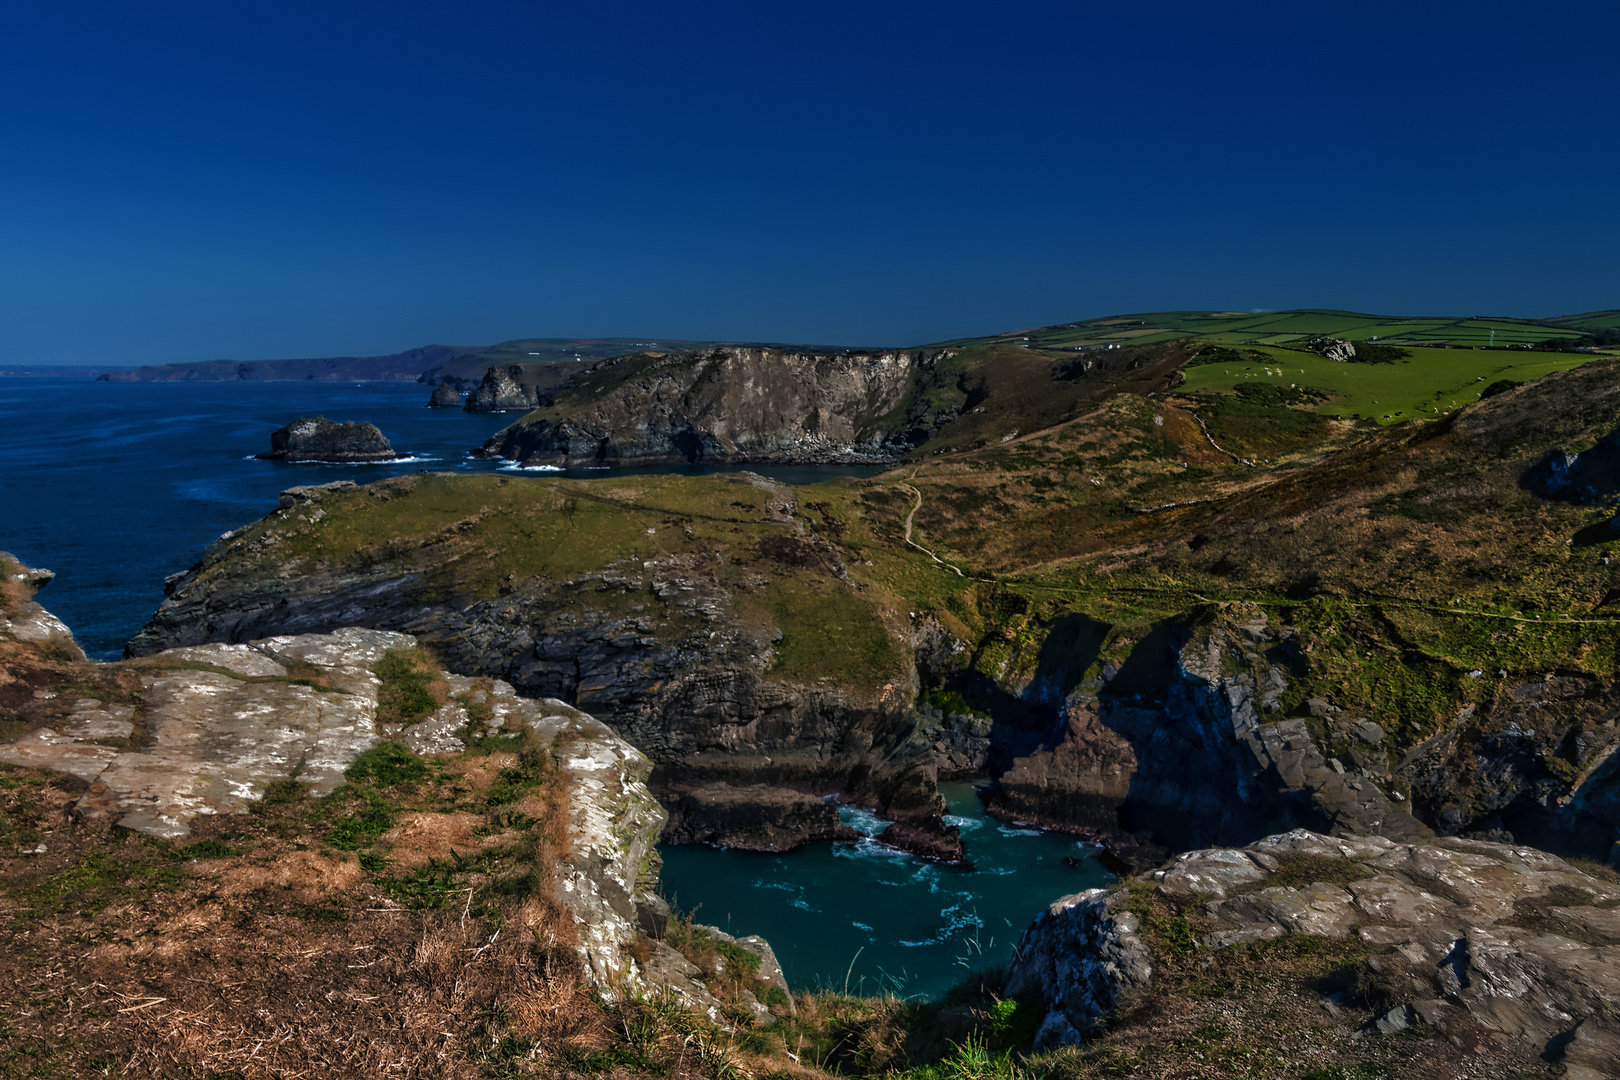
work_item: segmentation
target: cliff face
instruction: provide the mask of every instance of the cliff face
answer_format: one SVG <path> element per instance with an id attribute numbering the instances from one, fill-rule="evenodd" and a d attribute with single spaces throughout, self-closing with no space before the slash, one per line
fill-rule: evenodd
<path id="1" fill-rule="evenodd" d="M 527 412 L 550 402 L 555 391 L 584 370 L 586 366 L 579 362 L 556 362 L 550 363 L 506 364 L 489 367 L 478 384 L 472 387 L 464 406 L 469 411 L 518 411 Z"/>
<path id="2" fill-rule="evenodd" d="M 998 811 L 1013 818 L 1117 836 L 1124 833 L 1172 850 L 1214 843 L 1239 842 L 1272 828 L 1300 826 L 1341 835 L 1382 835 L 1405 840 L 1430 835 L 1430 829 L 1412 816 L 1384 747 L 1385 731 L 1364 717 L 1343 716 L 1325 701 L 1313 702 L 1316 717 L 1279 717 L 1286 693 L 1307 664 L 1295 631 L 1271 627 L 1261 608 L 1237 605 L 1192 617 L 1144 640 L 1123 669 L 1111 664 L 1066 697 L 1058 710 L 1063 722 L 1053 746 L 1016 759 L 1000 779 Z"/>
<path id="3" fill-rule="evenodd" d="M 872 806 L 894 818 L 937 817 L 944 809 L 937 791 L 938 767 L 925 719 L 911 708 L 894 657 L 872 670 L 885 684 L 854 684 L 824 666 L 794 679 L 778 669 L 783 622 L 797 607 L 771 607 L 781 589 L 793 605 L 823 596 L 851 626 L 802 625 L 803 634 L 864 635 L 874 651 L 890 647 L 856 590 L 842 578 L 836 551 L 799 524 L 793 489 L 747 476 L 660 481 L 659 492 L 680 500 L 687 484 L 713 489 L 732 517 L 717 523 L 736 554 L 717 561 L 688 526 L 634 528 L 635 545 L 675 545 L 618 559 L 592 549 L 594 567 L 561 574 L 495 575 L 488 595 L 475 599 L 470 581 L 447 582 L 491 542 L 489 529 L 508 517 L 530 529 L 550 517 L 562 537 L 594 535 L 598 527 L 572 495 L 556 501 L 536 482 L 490 480 L 487 491 L 464 491 L 484 522 L 455 510 L 435 539 L 395 549 L 362 544 L 355 557 L 312 566 L 294 551 L 334 513 L 441 511 L 462 506 L 460 481 L 432 476 L 369 489 L 335 488 L 323 496 L 312 493 L 220 544 L 185 578 L 171 584 L 169 599 L 130 646 L 132 656 L 202 642 L 234 642 L 355 625 L 417 634 L 455 671 L 503 679 L 526 696 L 564 699 L 599 716 L 655 763 L 651 786 L 676 814 L 671 837 L 779 850 L 842 832 L 821 796 L 836 795 Z M 525 544 L 544 551 L 556 547 L 531 535 Z M 510 511 L 491 503 L 511 495 Z"/>
<path id="4" fill-rule="evenodd" d="M 545 407 L 492 438 L 479 452 L 530 464 L 579 465 L 702 461 L 723 462 L 879 462 L 897 459 L 933 430 L 917 397 L 918 383 L 947 352 L 821 354 L 728 346 L 694 353 L 629 355 L 602 362 L 561 389 Z"/>

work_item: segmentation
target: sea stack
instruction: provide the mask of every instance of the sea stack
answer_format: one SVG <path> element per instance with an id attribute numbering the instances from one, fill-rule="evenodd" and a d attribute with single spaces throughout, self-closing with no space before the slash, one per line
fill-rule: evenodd
<path id="1" fill-rule="evenodd" d="M 260 459 L 293 462 L 364 463 L 394 460 L 398 456 L 387 439 L 374 424 L 366 423 L 340 423 L 319 417 L 301 418 L 272 433 L 270 452 L 257 455 Z"/>
<path id="2" fill-rule="evenodd" d="M 455 385 L 447 381 L 438 384 L 433 391 L 428 404 L 432 407 L 447 407 L 460 408 L 462 404 L 462 398 Z"/>

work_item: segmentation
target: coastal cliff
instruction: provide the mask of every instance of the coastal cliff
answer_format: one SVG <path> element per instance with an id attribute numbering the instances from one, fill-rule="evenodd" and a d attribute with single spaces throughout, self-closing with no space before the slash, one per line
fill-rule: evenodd
<path id="1" fill-rule="evenodd" d="M 747 474 L 698 478 L 648 477 L 604 503 L 585 488 L 486 478 L 474 480 L 432 475 L 307 494 L 212 548 L 197 568 L 171 584 L 166 603 L 130 645 L 131 656 L 210 641 L 234 642 L 355 625 L 413 633 L 430 643 L 454 671 L 505 679 L 526 696 L 560 698 L 599 716 L 654 761 L 652 787 L 677 816 L 670 836 L 779 850 L 841 833 L 822 796 L 835 795 L 899 819 L 939 817 L 943 809 L 928 719 L 909 706 L 905 657 L 884 627 L 895 615 L 851 585 L 836 548 L 804 523 L 792 488 Z M 427 513 L 434 539 L 425 545 L 378 549 L 361 533 L 348 534 L 353 558 L 312 538 L 332 522 L 372 516 Z M 485 582 L 450 585 L 444 574 L 486 559 L 491 536 L 510 527 L 527 535 L 481 571 Z M 677 504 L 725 506 L 721 519 L 672 513 Z M 708 552 L 711 537 L 722 536 L 734 556 L 718 560 Z M 765 840 L 758 815 L 768 805 L 779 808 Z M 536 554 L 551 568 L 511 564 Z"/>
<path id="2" fill-rule="evenodd" d="M 919 381 L 950 353 L 935 351 L 817 354 L 758 348 L 726 347 L 671 355 L 646 352 L 603 361 L 560 388 L 547 401 L 531 395 L 538 411 L 493 437 L 478 452 L 532 465 L 620 465 L 698 461 L 717 462 L 850 463 L 894 461 L 923 440 L 937 419 L 917 397 Z"/>
<path id="3" fill-rule="evenodd" d="M 666 815 L 645 785 L 651 763 L 599 721 L 559 701 L 519 698 L 506 683 L 444 673 L 409 635 L 363 629 L 186 647 L 109 665 L 66 653 L 57 624 L 18 592 L 49 577 L 7 559 L 0 636 L 0 700 L 9 714 L 0 749 L 0 907 L 15 918 L 0 975 L 9 987 L 33 986 L 43 971 L 72 971 L 74 990 L 9 1026 L 5 1036 L 70 1069 L 134 1043 L 158 1073 L 243 1066 L 369 1074 L 374 1059 L 442 1065 L 438 1075 L 482 1075 L 476 1049 L 490 1039 L 522 1039 L 544 1074 L 571 1057 L 569 1038 L 656 994 L 692 1014 L 680 1023 L 714 1042 L 740 1024 L 763 1027 L 793 1013 L 793 1000 L 769 943 L 674 919 L 658 892 L 657 840 Z M 242 1022 L 198 1030 L 188 1019 L 224 995 Z M 89 928 L 103 944 L 62 954 L 61 942 Z M 306 1031 L 305 994 L 324 1001 L 320 1030 Z M 68 1012 L 77 1015 L 71 1044 L 51 1025 Z M 147 1002 L 137 1010 L 97 1002 Z"/>

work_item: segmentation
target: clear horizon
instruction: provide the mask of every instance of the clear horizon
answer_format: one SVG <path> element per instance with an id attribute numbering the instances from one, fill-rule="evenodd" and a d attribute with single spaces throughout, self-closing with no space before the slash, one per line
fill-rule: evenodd
<path id="1" fill-rule="evenodd" d="M 739 4 L 564 6 L 248 2 L 231 6 L 166 1 L 133 10 L 73 3 L 12 12 L 0 64 L 0 138 L 9 158 L 0 185 L 0 364 L 101 366 L 387 354 L 431 343 L 485 345 L 520 337 L 639 337 L 901 346 L 1136 311 L 1326 307 L 1394 315 L 1483 314 L 1535 318 L 1620 307 L 1620 218 L 1612 192 L 1620 151 L 1608 136 L 1620 93 L 1590 44 L 1616 39 L 1620 8 L 1584 2 L 1534 14 L 1509 3 L 1370 4 L 1339 13 L 1274 3 L 1137 5 L 832 3 L 801 10 Z"/>

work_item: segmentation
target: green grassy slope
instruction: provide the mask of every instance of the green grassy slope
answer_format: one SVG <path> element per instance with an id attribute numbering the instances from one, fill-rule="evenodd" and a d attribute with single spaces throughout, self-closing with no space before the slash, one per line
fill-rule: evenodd
<path id="1" fill-rule="evenodd" d="M 1616 325 L 1620 312 L 1602 312 L 1544 320 L 1529 320 L 1499 317 L 1420 317 L 1388 316 L 1322 309 L 1306 309 L 1275 312 L 1178 311 L 1121 315 L 941 343 L 958 347 L 1004 341 L 1036 348 L 1090 348 L 1194 338 L 1227 343 L 1273 345 L 1300 342 L 1316 335 L 1363 341 L 1375 338 L 1405 345 L 1526 346 L 1550 339 L 1577 338 L 1581 328 Z"/>
<path id="2" fill-rule="evenodd" d="M 1416 418 L 1436 418 L 1478 400 L 1483 390 L 1502 380 L 1522 383 L 1589 362 L 1593 354 L 1511 350 L 1472 350 L 1410 347 L 1408 357 L 1393 364 L 1344 363 L 1328 360 L 1310 349 L 1266 346 L 1241 349 L 1242 362 L 1203 363 L 1189 368 L 1182 389 L 1186 393 L 1233 392 L 1239 387 L 1263 385 L 1280 388 L 1324 391 L 1326 399 L 1303 407 L 1325 415 L 1372 418 L 1386 424 Z"/>

